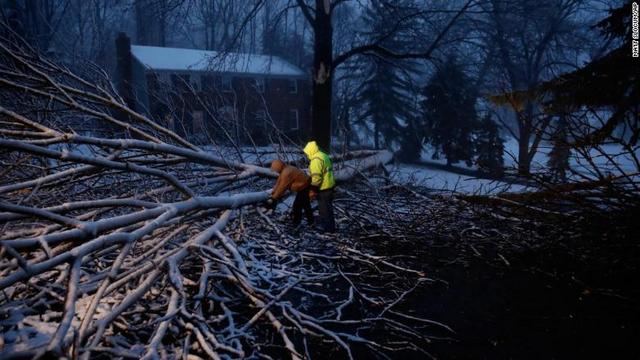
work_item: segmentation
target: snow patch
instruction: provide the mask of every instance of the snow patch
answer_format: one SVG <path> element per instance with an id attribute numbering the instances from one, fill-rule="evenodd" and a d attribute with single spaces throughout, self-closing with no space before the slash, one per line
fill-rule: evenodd
<path id="1" fill-rule="evenodd" d="M 402 184 L 410 184 L 416 186 L 421 186 L 438 191 L 449 193 L 454 193 L 492 195 L 508 192 L 519 192 L 526 191 L 527 187 L 522 185 L 499 181 L 472 177 L 435 169 L 427 168 L 415 165 L 401 164 L 391 167 L 391 179 L 396 182 Z"/>

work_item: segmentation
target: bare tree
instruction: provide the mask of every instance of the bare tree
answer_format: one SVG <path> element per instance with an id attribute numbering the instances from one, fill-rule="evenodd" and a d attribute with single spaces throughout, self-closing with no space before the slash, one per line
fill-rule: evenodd
<path id="1" fill-rule="evenodd" d="M 310 25 L 313 33 L 313 65 L 312 80 L 313 86 L 312 117 L 312 134 L 321 146 L 328 149 L 330 147 L 333 77 L 336 68 L 354 56 L 363 55 L 373 55 L 393 59 L 429 59 L 436 48 L 453 25 L 464 12 L 475 4 L 474 0 L 466 1 L 459 10 L 455 11 L 450 20 L 430 44 L 425 46 L 421 45 L 412 51 L 397 53 L 383 46 L 384 40 L 391 34 L 380 34 L 379 38 L 369 43 L 360 44 L 346 50 L 339 54 L 334 54 L 333 16 L 337 8 L 349 2 L 349 0 L 316 0 L 310 5 L 304 0 L 295 0 L 298 7 Z M 416 9 L 413 16 L 420 16 L 426 14 L 427 10 Z M 404 18 L 398 19 L 398 24 L 410 20 L 412 16 Z M 393 6 L 392 2 L 388 2 L 387 6 Z"/>
<path id="2" fill-rule="evenodd" d="M 517 162 L 519 175 L 526 175 L 530 173 L 531 163 L 552 120 L 543 110 L 541 106 L 542 99 L 527 95 L 525 91 L 533 88 L 564 69 L 573 69 L 579 64 L 575 64 L 576 54 L 581 50 L 576 46 L 587 43 L 578 38 L 589 25 L 579 25 L 578 15 L 582 9 L 583 2 L 578 0 L 548 0 L 540 2 L 534 2 L 527 0 L 492 0 L 486 5 L 486 10 L 489 14 L 485 28 L 488 34 L 487 45 L 495 49 L 495 56 L 499 60 L 493 70 L 497 72 L 497 91 L 514 93 L 509 98 L 502 101 L 512 109 L 516 125 L 514 131 L 508 122 L 502 122 L 518 142 Z"/>
<path id="3" fill-rule="evenodd" d="M 143 45 L 147 45 L 166 46 L 169 35 L 167 28 L 169 14 L 180 6 L 186 0 L 134 0 L 135 10 L 137 43 Z"/>
<path id="4" fill-rule="evenodd" d="M 51 48 L 55 36 L 63 22 L 67 10 L 70 4 L 70 0 L 12 0 L 3 5 L 4 14 L 8 23 L 15 32 L 27 40 L 33 46 L 44 52 L 55 50 Z"/>

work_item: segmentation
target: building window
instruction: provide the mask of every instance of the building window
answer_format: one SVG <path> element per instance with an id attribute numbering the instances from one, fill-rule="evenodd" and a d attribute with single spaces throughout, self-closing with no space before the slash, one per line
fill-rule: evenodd
<path id="1" fill-rule="evenodd" d="M 268 129 L 267 122 L 268 120 L 266 111 L 263 109 L 256 111 L 255 116 L 256 127 L 264 130 Z"/>
<path id="2" fill-rule="evenodd" d="M 227 121 L 232 122 L 236 119 L 236 113 L 233 107 L 231 106 L 222 106 L 222 107 L 218 109 L 218 114 L 223 121 Z"/>
<path id="3" fill-rule="evenodd" d="M 173 117 L 170 113 L 166 113 L 164 116 L 164 126 L 168 129 L 174 131 L 175 129 L 175 122 Z"/>
<path id="4" fill-rule="evenodd" d="M 254 81 L 254 86 L 257 92 L 261 94 L 265 92 L 265 79 L 263 78 L 255 78 Z"/>
<path id="5" fill-rule="evenodd" d="M 202 86 L 201 83 L 202 83 L 201 79 L 201 75 L 196 75 L 198 74 L 194 75 L 193 74 L 191 85 L 195 92 L 196 91 L 200 91 L 202 90 Z"/>
<path id="6" fill-rule="evenodd" d="M 190 84 L 190 76 L 187 74 L 172 74 L 171 77 L 172 84 L 174 88 L 180 89 L 184 89 L 188 88 L 188 84 Z"/>
<path id="7" fill-rule="evenodd" d="M 299 121 L 298 110 L 296 109 L 291 109 L 289 112 L 289 120 L 288 129 L 291 130 L 298 130 L 299 128 Z"/>
<path id="8" fill-rule="evenodd" d="M 171 80 L 170 75 L 168 72 L 159 72 L 157 73 L 158 77 L 158 81 L 162 84 L 164 85 L 168 85 L 169 84 Z"/>
<path id="9" fill-rule="evenodd" d="M 197 135 L 201 134 L 205 132 L 204 114 L 203 111 L 193 111 L 192 115 L 193 127 L 194 134 Z"/>
<path id="10" fill-rule="evenodd" d="M 222 76 L 221 83 L 221 90 L 224 92 L 231 92 L 232 90 L 232 78 L 229 76 Z"/>
<path id="11" fill-rule="evenodd" d="M 293 79 L 292 79 L 290 80 L 289 81 L 288 87 L 289 89 L 289 93 L 293 94 L 297 94 L 298 90 L 297 84 L 297 80 Z"/>
<path id="12" fill-rule="evenodd" d="M 209 92 L 213 92 L 215 89 L 217 84 L 216 81 L 216 77 L 209 75 L 201 75 L 201 87 L 202 91 Z"/>

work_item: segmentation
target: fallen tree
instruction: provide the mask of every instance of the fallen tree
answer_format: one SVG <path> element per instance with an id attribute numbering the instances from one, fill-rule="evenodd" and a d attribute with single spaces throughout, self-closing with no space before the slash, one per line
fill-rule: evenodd
<path id="1" fill-rule="evenodd" d="M 414 329 L 415 323 L 449 329 L 444 325 L 392 309 L 425 280 L 423 273 L 346 245 L 326 246 L 317 253 L 293 242 L 258 205 L 268 198 L 275 174 L 267 168 L 240 161 L 221 147 L 207 153 L 149 118 L 128 108 L 102 73 L 90 81 L 5 38 L 0 41 L 0 217 L 0 358 L 50 355 L 86 358 L 103 355 L 132 358 L 185 357 L 236 358 L 309 358 L 327 349 L 353 357 L 354 345 L 384 357 L 385 353 L 408 350 L 422 352 L 429 339 Z M 346 182 L 391 160 L 392 154 L 383 151 L 363 153 L 335 165 L 337 181 Z M 114 137 L 91 136 L 96 127 L 110 129 Z M 369 337 L 373 329 L 384 329 L 385 337 Z M 328 239 L 318 235 L 315 241 L 327 245 Z"/>

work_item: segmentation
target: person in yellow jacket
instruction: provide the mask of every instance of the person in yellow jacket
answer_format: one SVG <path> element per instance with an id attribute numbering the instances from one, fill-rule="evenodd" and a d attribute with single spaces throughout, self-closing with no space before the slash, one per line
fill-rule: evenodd
<path id="1" fill-rule="evenodd" d="M 311 178 L 311 182 L 309 194 L 311 200 L 317 199 L 318 205 L 320 225 L 325 232 L 335 232 L 335 224 L 332 204 L 333 200 L 335 183 L 331 159 L 328 154 L 320 150 L 320 149 L 315 141 L 310 141 L 303 150 L 309 160 L 309 174 Z"/>

